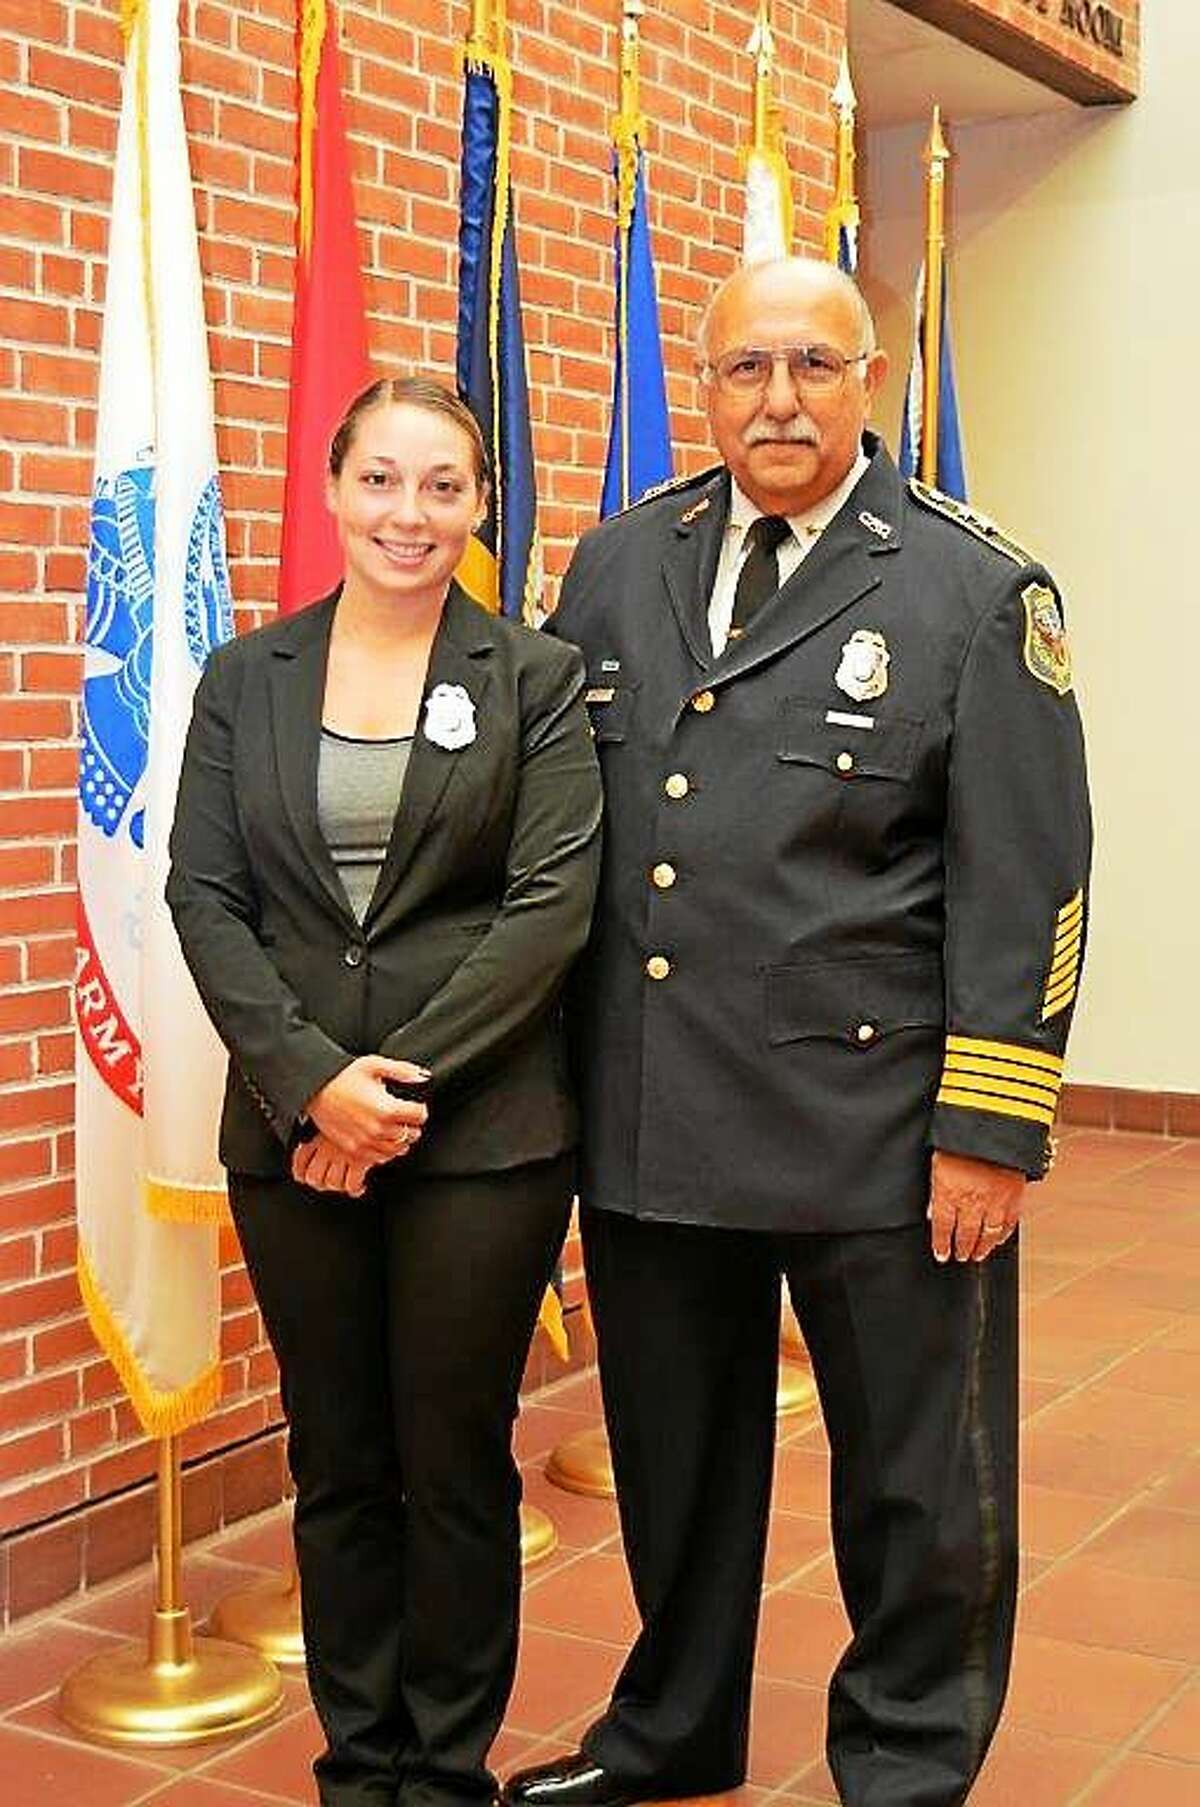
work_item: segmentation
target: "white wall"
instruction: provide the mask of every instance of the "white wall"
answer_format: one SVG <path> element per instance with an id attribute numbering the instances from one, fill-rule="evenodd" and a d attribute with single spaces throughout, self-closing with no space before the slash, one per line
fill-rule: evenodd
<path id="1" fill-rule="evenodd" d="M 1143 96 L 1130 109 L 1092 110 L 948 127 L 955 154 L 950 179 L 951 326 L 972 501 L 1048 563 L 1063 589 L 1089 749 L 1097 832 L 1091 943 L 1067 1075 L 1078 1082 L 1200 1092 L 1200 486 L 1193 423 L 1200 410 L 1200 94 L 1200 6 L 1168 0 L 1143 9 Z M 879 421 L 894 448 L 911 328 L 911 285 L 923 234 L 923 125 L 869 133 L 863 146 L 863 282 L 894 363 Z"/>

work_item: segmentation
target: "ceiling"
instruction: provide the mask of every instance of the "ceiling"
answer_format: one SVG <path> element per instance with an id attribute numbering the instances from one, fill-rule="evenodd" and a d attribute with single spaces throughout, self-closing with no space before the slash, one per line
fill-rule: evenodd
<path id="1" fill-rule="evenodd" d="M 940 103 L 944 120 L 953 123 L 1074 108 L 1075 103 L 883 0 L 848 0 L 848 38 L 852 80 L 858 96 L 858 124 L 869 129 L 927 119 L 934 100 Z"/>

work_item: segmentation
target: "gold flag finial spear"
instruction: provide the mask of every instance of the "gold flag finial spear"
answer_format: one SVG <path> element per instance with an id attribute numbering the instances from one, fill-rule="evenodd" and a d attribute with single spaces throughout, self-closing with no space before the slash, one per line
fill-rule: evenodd
<path id="1" fill-rule="evenodd" d="M 855 233 L 860 223 L 860 213 L 856 198 L 854 172 L 856 154 L 854 140 L 857 100 L 851 79 L 847 53 L 843 46 L 837 80 L 830 94 L 830 104 L 837 117 L 835 190 L 833 202 L 826 215 L 826 259 L 834 263 L 838 262 L 840 233 L 843 227 Z"/>
<path id="2" fill-rule="evenodd" d="M 942 303 L 944 277 L 944 219 L 945 167 L 950 155 L 941 127 L 940 105 L 934 104 L 930 132 L 923 156 L 927 172 L 926 195 L 926 235 L 924 321 L 922 336 L 923 387 L 920 474 L 922 481 L 931 485 L 937 484 Z"/>

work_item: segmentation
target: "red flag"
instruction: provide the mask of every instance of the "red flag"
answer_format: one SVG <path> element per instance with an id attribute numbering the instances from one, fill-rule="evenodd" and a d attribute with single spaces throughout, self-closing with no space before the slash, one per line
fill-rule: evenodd
<path id="1" fill-rule="evenodd" d="M 330 591 L 341 574 L 342 560 L 334 523 L 323 501 L 329 442 L 348 402 L 370 382 L 365 307 L 341 96 L 340 61 L 332 7 L 306 5 L 300 0 L 299 64 L 299 189 L 286 474 L 278 603 L 281 613 L 290 613 Z"/>

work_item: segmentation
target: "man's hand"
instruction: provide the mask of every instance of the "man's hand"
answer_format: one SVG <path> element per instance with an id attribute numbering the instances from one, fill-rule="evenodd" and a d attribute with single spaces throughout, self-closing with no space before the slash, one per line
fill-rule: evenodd
<path id="1" fill-rule="evenodd" d="M 291 1172 L 296 1181 L 315 1190 L 334 1192 L 357 1198 L 365 1193 L 367 1175 L 372 1164 L 353 1161 L 325 1136 L 319 1133 L 314 1137 L 298 1144 L 292 1155 Z"/>
<path id="2" fill-rule="evenodd" d="M 412 1098 L 395 1097 L 388 1089 L 387 1081 L 414 1086 L 428 1079 L 428 1072 L 410 1063 L 375 1055 L 363 1055 L 353 1061 L 309 1099 L 304 1111 L 324 1137 L 354 1164 L 366 1167 L 404 1155 L 419 1139 L 429 1113 L 426 1105 Z"/>
<path id="3" fill-rule="evenodd" d="M 928 1209 L 934 1258 L 943 1263 L 953 1256 L 960 1261 L 982 1261 L 1011 1236 L 1018 1224 L 1027 1177 L 1021 1171 L 937 1149 L 932 1156 L 931 1195 Z"/>

